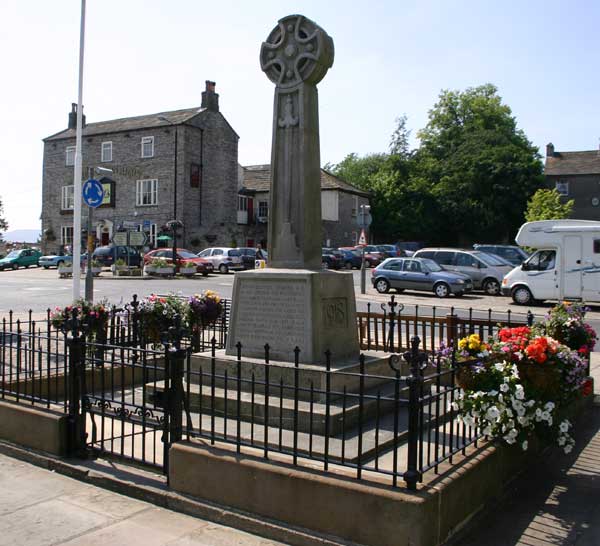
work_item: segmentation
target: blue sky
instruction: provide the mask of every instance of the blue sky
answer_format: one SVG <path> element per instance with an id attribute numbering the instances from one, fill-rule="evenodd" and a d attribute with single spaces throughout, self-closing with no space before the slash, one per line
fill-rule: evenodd
<path id="1" fill-rule="evenodd" d="M 199 105 L 205 79 L 216 80 L 222 112 L 240 136 L 239 157 L 241 165 L 269 162 L 270 155 L 273 86 L 259 68 L 259 47 L 279 18 L 298 12 L 318 22 L 335 41 L 335 63 L 319 86 L 322 163 L 339 161 L 350 152 L 362 154 L 385 151 L 397 117 L 406 112 L 413 134 L 427 123 L 427 114 L 442 89 L 458 89 L 493 82 L 527 135 L 542 151 L 549 140 L 560 150 L 597 149 L 600 135 L 600 32 L 600 2 L 586 1 L 409 1 L 261 1 L 223 0 L 216 2 L 193 0 L 88 0 L 84 92 L 85 111 L 89 122 Z M 38 228 L 41 208 L 42 138 L 65 128 L 71 101 L 76 102 L 80 0 L 3 0 L 1 12 L 4 30 L 0 36 L 3 82 L 0 91 L 3 129 L 0 133 L 0 196 L 11 229 Z"/>

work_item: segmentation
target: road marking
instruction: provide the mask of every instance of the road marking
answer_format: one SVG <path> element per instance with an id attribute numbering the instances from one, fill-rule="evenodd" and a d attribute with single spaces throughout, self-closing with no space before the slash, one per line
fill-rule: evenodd
<path id="1" fill-rule="evenodd" d="M 29 288 L 23 288 L 23 290 L 28 291 L 46 291 L 57 290 L 55 291 L 69 290 L 69 287 L 46 287 L 48 288 L 42 287 L 33 287 Z"/>

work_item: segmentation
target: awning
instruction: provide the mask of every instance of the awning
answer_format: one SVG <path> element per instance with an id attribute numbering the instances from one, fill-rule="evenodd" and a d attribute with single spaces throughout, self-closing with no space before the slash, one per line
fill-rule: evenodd
<path id="1" fill-rule="evenodd" d="M 167 235 L 161 235 L 157 237 L 157 241 L 169 241 L 173 238 Z"/>

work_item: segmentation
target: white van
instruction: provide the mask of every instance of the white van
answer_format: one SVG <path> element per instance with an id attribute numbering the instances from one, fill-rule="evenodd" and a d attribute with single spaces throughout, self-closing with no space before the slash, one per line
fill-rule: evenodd
<path id="1" fill-rule="evenodd" d="M 518 245 L 538 249 L 528 259 L 505 276 L 502 282 L 502 294 L 511 296 L 517 304 L 527 305 L 536 300 L 581 300 L 589 302 L 600 302 L 600 222 L 568 219 L 529 222 L 522 225 L 515 239 Z"/>

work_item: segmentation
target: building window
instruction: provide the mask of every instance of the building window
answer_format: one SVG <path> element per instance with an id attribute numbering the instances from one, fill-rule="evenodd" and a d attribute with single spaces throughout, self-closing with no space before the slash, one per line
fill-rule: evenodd
<path id="1" fill-rule="evenodd" d="M 352 217 L 357 217 L 358 211 L 358 196 L 353 196 L 352 199 L 353 199 L 352 204 L 352 209 L 351 213 Z"/>
<path id="2" fill-rule="evenodd" d="M 598 239 L 594 239 L 593 242 L 593 252 L 596 254 L 600 254 L 600 240 Z"/>
<path id="3" fill-rule="evenodd" d="M 103 142 L 101 145 L 101 161 L 104 162 L 111 162 L 112 160 L 112 142 Z"/>
<path id="4" fill-rule="evenodd" d="M 154 139 L 153 135 L 148 137 L 142 137 L 141 142 L 141 158 L 149 158 L 154 156 Z"/>
<path id="5" fill-rule="evenodd" d="M 66 166 L 73 166 L 75 163 L 75 157 L 76 147 L 74 146 L 68 146 L 66 149 Z"/>
<path id="6" fill-rule="evenodd" d="M 200 166 L 201 165 L 192 163 L 191 165 L 190 172 L 190 187 L 198 188 L 200 185 L 201 180 L 200 179 Z"/>
<path id="7" fill-rule="evenodd" d="M 73 226 L 62 226 L 61 229 L 61 245 L 65 246 L 69 245 L 70 247 L 73 243 Z"/>
<path id="8" fill-rule="evenodd" d="M 156 247 L 157 241 L 157 236 L 158 232 L 157 228 L 157 224 L 153 223 L 151 225 L 150 223 L 149 236 L 149 244 L 154 247 Z"/>
<path id="9" fill-rule="evenodd" d="M 74 210 L 74 185 L 70 185 L 68 186 L 63 186 L 61 190 L 61 210 Z"/>
<path id="10" fill-rule="evenodd" d="M 136 206 L 151 206 L 158 205 L 157 195 L 158 181 L 157 179 L 150 179 L 146 180 L 136 180 Z"/>
<path id="11" fill-rule="evenodd" d="M 238 196 L 238 211 L 247 211 L 248 207 L 248 202 L 247 197 L 243 196 Z"/>
<path id="12" fill-rule="evenodd" d="M 259 201 L 258 208 L 258 218 L 261 219 L 267 219 L 268 215 L 268 201 Z"/>
<path id="13" fill-rule="evenodd" d="M 339 221 L 339 197 L 337 191 L 322 191 L 321 194 L 322 220 L 329 221 Z"/>
<path id="14" fill-rule="evenodd" d="M 556 191 L 561 195 L 564 196 L 568 196 L 569 194 L 569 182 L 567 181 L 556 181 L 555 186 Z"/>

